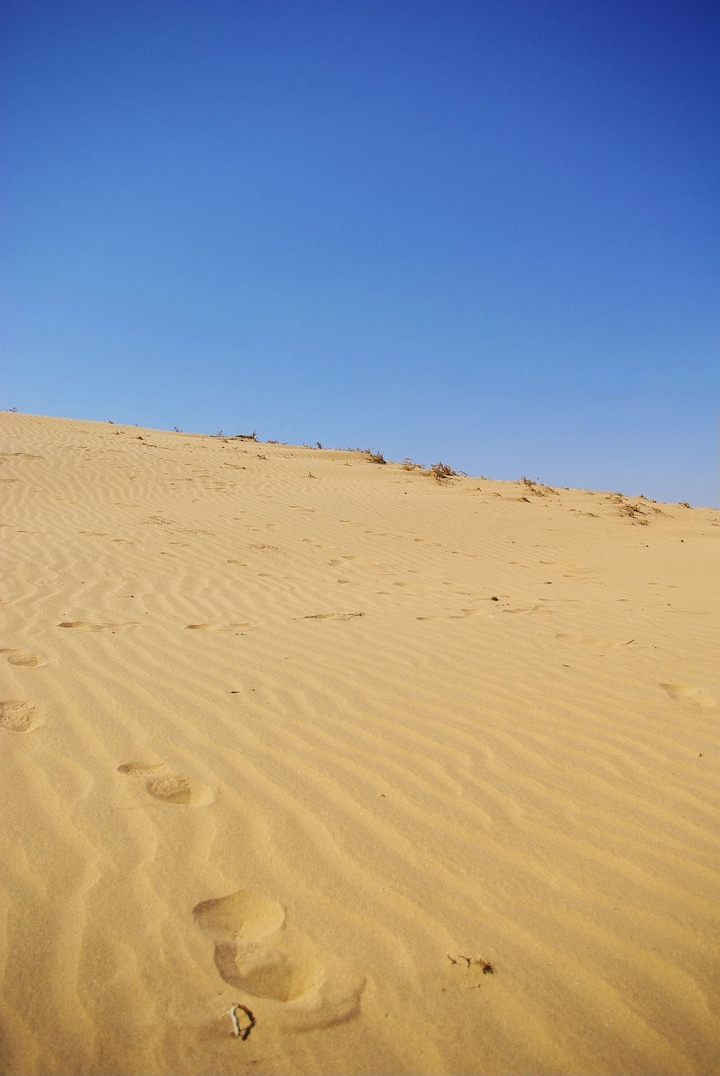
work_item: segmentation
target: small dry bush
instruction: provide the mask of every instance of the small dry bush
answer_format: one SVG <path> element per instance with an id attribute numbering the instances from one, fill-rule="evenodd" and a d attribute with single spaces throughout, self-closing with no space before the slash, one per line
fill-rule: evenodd
<path id="1" fill-rule="evenodd" d="M 387 461 L 385 459 L 381 452 L 374 452 L 369 449 L 367 451 L 368 461 L 376 464 L 385 465 Z"/>
<path id="2" fill-rule="evenodd" d="M 623 503 L 618 509 L 618 514 L 628 516 L 635 523 L 643 525 L 647 525 L 649 520 L 642 518 L 645 514 L 639 506 L 628 503 Z"/>
<path id="3" fill-rule="evenodd" d="M 457 476 L 457 472 L 444 463 L 440 461 L 430 466 L 429 470 L 429 474 L 433 475 L 436 481 L 440 483 L 449 479 Z"/>
<path id="4" fill-rule="evenodd" d="M 549 494 L 555 494 L 558 492 L 551 487 L 537 480 L 532 480 L 523 475 L 520 483 L 529 491 L 538 496 L 545 496 Z"/>

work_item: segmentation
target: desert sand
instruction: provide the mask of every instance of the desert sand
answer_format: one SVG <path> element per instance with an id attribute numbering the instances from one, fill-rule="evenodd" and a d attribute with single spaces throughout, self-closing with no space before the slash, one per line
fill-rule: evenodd
<path id="1" fill-rule="evenodd" d="M 0 1065 L 3 1073 L 702 1073 L 719 1071 L 718 944 L 718 512 L 612 494 L 458 476 L 439 481 L 422 469 L 375 463 L 365 454 L 3 412 L 0 416 L 0 485 L 4 563 L 1 646 Z"/>

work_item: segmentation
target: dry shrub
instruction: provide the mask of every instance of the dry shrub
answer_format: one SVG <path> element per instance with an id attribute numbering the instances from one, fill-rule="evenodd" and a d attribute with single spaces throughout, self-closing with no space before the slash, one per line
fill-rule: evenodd
<path id="1" fill-rule="evenodd" d="M 457 476 L 457 472 L 444 463 L 440 461 L 431 465 L 428 473 L 433 475 L 436 481 L 440 483 L 449 479 Z"/>
<path id="2" fill-rule="evenodd" d="M 649 520 L 642 518 L 645 514 L 639 506 L 628 503 L 624 503 L 618 509 L 618 513 L 621 515 L 627 516 L 635 523 L 642 525 L 647 525 Z"/>
<path id="3" fill-rule="evenodd" d="M 537 480 L 532 480 L 523 475 L 520 483 L 529 491 L 538 496 L 545 496 L 551 494 L 557 494 L 557 491 L 553 488 Z"/>

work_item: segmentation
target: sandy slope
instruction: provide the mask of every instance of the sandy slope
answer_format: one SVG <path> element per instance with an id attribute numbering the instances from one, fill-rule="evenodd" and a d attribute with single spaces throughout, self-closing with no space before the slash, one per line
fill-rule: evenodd
<path id="1" fill-rule="evenodd" d="M 717 513 L 575 490 L 552 491 L 465 477 L 440 484 L 423 472 L 373 464 L 362 455 L 4 413 L 0 417 L 3 550 L 0 764 L 2 817 L 0 869 L 1 1069 L 8 1073 L 703 1073 L 718 1072 L 717 959 L 718 855 Z M 242 1003 L 257 1021 L 246 1039 L 234 1035 L 229 1009 Z"/>

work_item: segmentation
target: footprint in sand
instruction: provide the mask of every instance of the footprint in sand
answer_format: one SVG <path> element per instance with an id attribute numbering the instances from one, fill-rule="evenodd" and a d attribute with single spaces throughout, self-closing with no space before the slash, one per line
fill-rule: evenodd
<path id="1" fill-rule="evenodd" d="M 164 763 L 148 763 L 133 761 L 119 765 L 118 771 L 129 776 L 144 777 L 152 777 L 145 786 L 148 793 L 155 798 L 169 804 L 197 807 L 208 806 L 215 801 L 214 791 L 201 781 L 183 774 L 167 774 L 162 772 L 166 768 Z"/>
<path id="2" fill-rule="evenodd" d="M 90 623 L 82 621 L 75 621 L 73 622 L 61 622 L 58 626 L 62 628 L 66 628 L 87 631 L 113 631 L 131 626 L 134 626 L 135 622 L 103 623 Z"/>
<path id="3" fill-rule="evenodd" d="M 21 667 L 27 667 L 32 668 L 45 666 L 47 662 L 37 654 L 21 652 L 11 649 L 5 648 L 1 652 L 5 652 L 9 654 L 7 660 L 10 664 Z"/>
<path id="4" fill-rule="evenodd" d="M 363 612 L 351 612 L 347 613 L 320 613 L 307 615 L 300 617 L 292 618 L 298 620 L 315 620 L 330 619 L 344 621 L 350 620 L 356 618 L 361 618 L 367 615 Z"/>
<path id="5" fill-rule="evenodd" d="M 20 733 L 30 732 L 40 724 L 41 720 L 34 705 L 24 700 L 7 700 L 0 702 L 0 727 L 8 731 Z"/>
<path id="6" fill-rule="evenodd" d="M 212 936 L 215 948 L 215 964 L 223 980 L 239 991 L 261 1020 L 265 1018 L 289 1031 L 301 1031 L 332 1026 L 350 1019 L 359 1013 L 365 978 L 333 956 L 321 954 L 303 932 L 286 924 L 285 910 L 280 903 L 250 890 L 239 890 L 226 897 L 204 901 L 194 907 L 193 916 L 197 925 Z"/>
<path id="7" fill-rule="evenodd" d="M 215 798 L 213 791 L 203 783 L 191 777 L 175 774 L 157 778 L 149 781 L 146 786 L 147 791 L 154 797 L 170 804 L 193 806 L 195 807 L 206 806 L 214 802 Z"/>
<path id="8" fill-rule="evenodd" d="M 166 768 L 164 763 L 148 763 L 134 761 L 118 765 L 118 772 L 131 776 L 149 776 L 164 770 Z"/>
<path id="9" fill-rule="evenodd" d="M 636 640 L 632 639 L 619 641 L 613 641 L 605 640 L 593 637 L 582 636 L 560 633 L 556 633 L 555 638 L 583 644 L 589 646 L 594 646 L 606 649 L 616 649 L 633 644 Z"/>
<path id="10" fill-rule="evenodd" d="M 552 610 L 538 603 L 537 603 L 530 607 L 525 607 L 507 608 L 502 610 L 503 613 L 526 615 L 535 613 L 548 614 L 552 614 Z"/>
<path id="11" fill-rule="evenodd" d="M 225 897 L 207 900 L 197 904 L 193 910 L 193 916 L 198 926 L 212 933 L 217 941 L 238 941 L 248 944 L 255 944 L 276 933 L 285 923 L 285 910 L 280 903 L 249 890 L 239 890 Z"/>
<path id="12" fill-rule="evenodd" d="M 688 702 L 694 705 L 702 707 L 712 707 L 717 705 L 716 699 L 708 694 L 693 686 L 678 682 L 662 683 L 660 685 L 672 699 L 679 701 Z"/>

